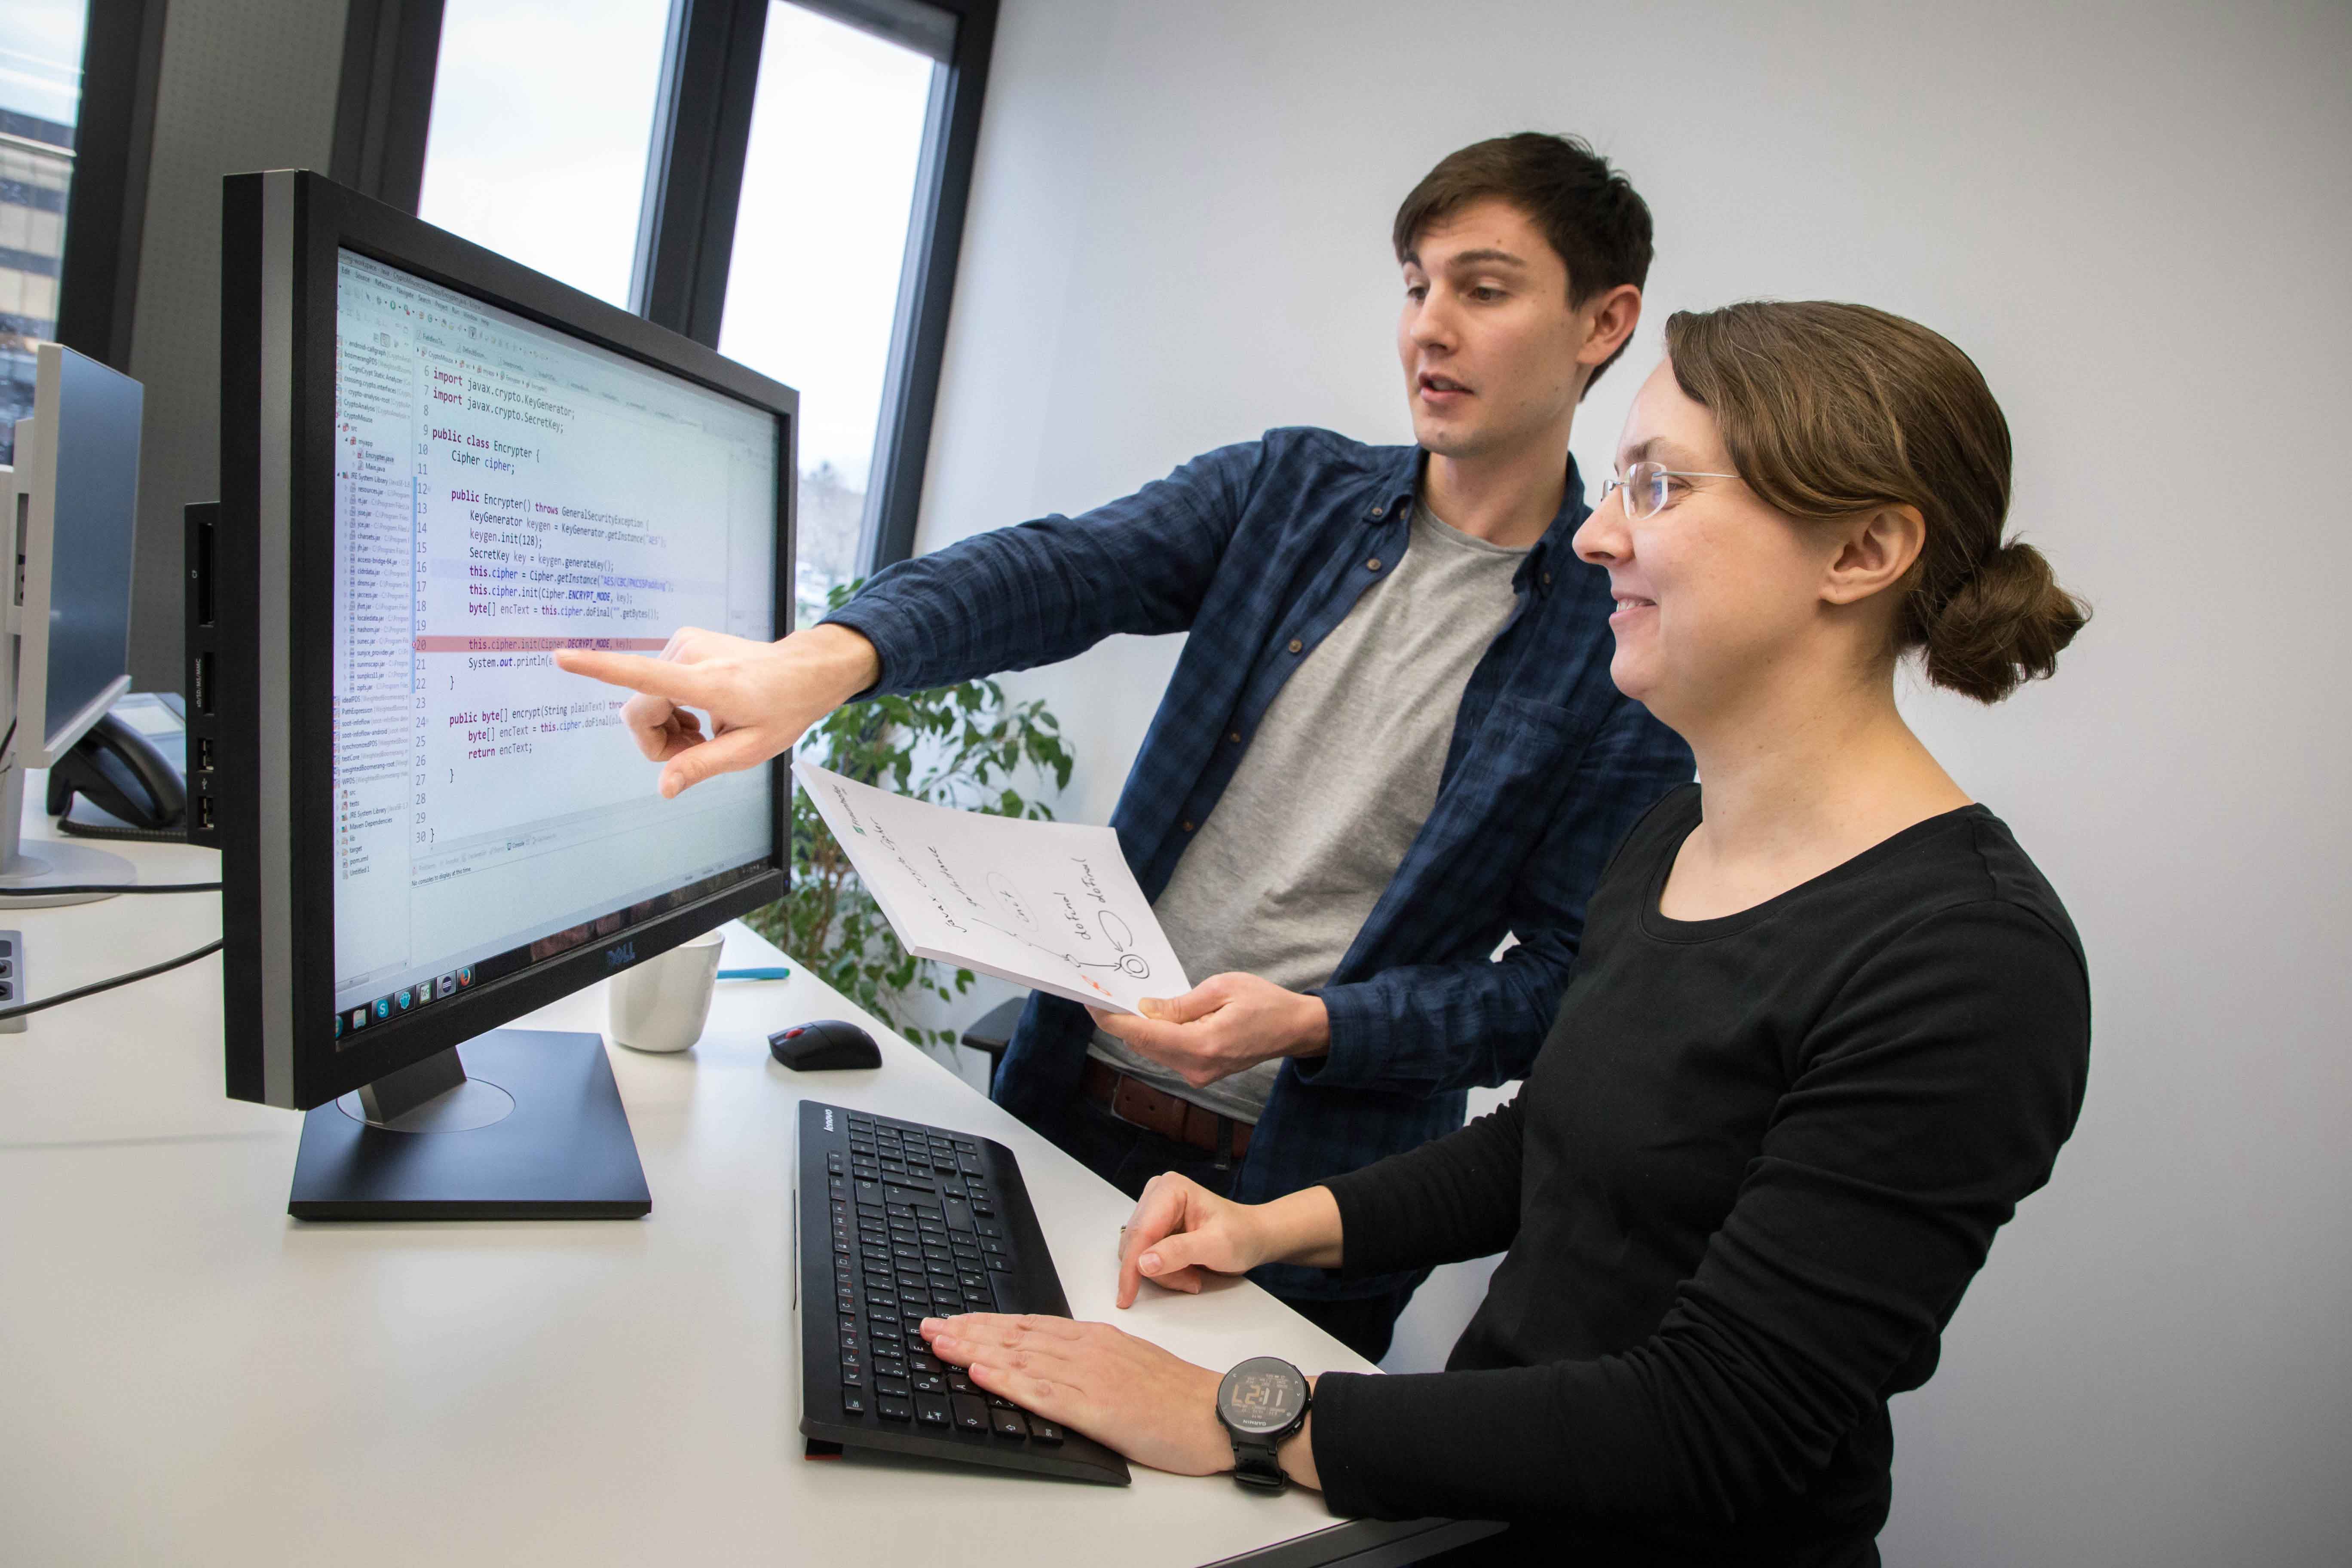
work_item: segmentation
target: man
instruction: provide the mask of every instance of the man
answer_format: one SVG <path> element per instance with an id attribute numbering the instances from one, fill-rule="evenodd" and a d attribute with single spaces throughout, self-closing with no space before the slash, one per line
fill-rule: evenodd
<path id="1" fill-rule="evenodd" d="M 1568 544 L 1588 510 L 1568 442 L 1578 401 L 1633 333 L 1651 252 L 1650 215 L 1629 184 L 1580 142 L 1529 133 L 1477 143 L 1444 159 L 1402 204 L 1391 236 L 1406 287 L 1398 344 L 1418 445 L 1387 449 L 1300 427 L 1204 455 L 1140 491 L 1079 518 L 1048 517 L 892 566 L 823 625 L 767 646 L 701 631 L 681 633 L 660 661 L 565 651 L 562 666 L 637 689 L 624 715 L 673 795 L 704 776 L 767 761 L 841 701 L 1066 659 L 1113 633 L 1191 633 L 1111 821 L 1195 988 L 1144 1017 L 1106 1015 L 1033 994 L 998 1074 L 998 1100 L 1129 1192 L 1170 1168 L 1253 1203 L 1317 1183 L 1459 1127 L 1467 1089 L 1522 1075 L 1546 1034 L 1574 963 L 1586 900 L 1609 852 L 1635 816 L 1693 771 L 1686 748 L 1610 682 L 1609 586 Z M 1378 1360 L 1420 1274 L 1345 1283 L 1287 1266 L 1262 1270 L 1260 1282 L 1364 1355 Z M 677 702 L 713 714 L 710 737 Z"/>

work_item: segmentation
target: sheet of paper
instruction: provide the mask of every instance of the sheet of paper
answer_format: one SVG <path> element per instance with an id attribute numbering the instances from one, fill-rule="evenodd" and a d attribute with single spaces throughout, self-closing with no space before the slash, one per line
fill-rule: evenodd
<path id="1" fill-rule="evenodd" d="M 868 786 L 798 758 L 793 769 L 908 952 L 971 968 L 1107 1010 L 1138 1013 L 1142 997 L 1173 997 L 1192 988 L 1108 827 L 1021 820 L 944 808 Z"/>

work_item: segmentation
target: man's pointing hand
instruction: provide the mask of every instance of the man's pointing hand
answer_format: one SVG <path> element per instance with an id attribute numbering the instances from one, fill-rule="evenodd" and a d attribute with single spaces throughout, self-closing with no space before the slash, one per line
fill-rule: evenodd
<path id="1" fill-rule="evenodd" d="M 680 628 L 656 658 L 566 647 L 553 655 L 558 668 L 629 689 L 635 693 L 621 709 L 621 717 L 646 756 L 665 763 L 658 786 L 666 798 L 718 773 L 757 766 L 787 751 L 808 728 L 880 679 L 880 658 L 866 637 L 844 626 L 823 624 L 770 644 L 698 628 Z M 707 735 L 699 713 L 708 713 L 712 728 Z"/>

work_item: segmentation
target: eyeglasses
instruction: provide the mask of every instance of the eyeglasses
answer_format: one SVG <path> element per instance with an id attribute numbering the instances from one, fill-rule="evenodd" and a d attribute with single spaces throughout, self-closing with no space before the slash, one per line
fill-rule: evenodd
<path id="1" fill-rule="evenodd" d="M 1669 499 L 1670 479 L 1712 478 L 1738 479 L 1735 474 L 1670 470 L 1656 462 L 1634 463 L 1622 477 L 1613 478 L 1605 485 L 1600 503 L 1605 506 L 1612 494 L 1623 490 L 1622 507 L 1628 521 L 1639 521 L 1654 515 L 1664 508 Z"/>

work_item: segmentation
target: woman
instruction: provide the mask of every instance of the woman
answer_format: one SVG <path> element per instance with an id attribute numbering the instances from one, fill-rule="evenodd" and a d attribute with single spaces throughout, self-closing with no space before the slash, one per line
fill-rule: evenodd
<path id="1" fill-rule="evenodd" d="M 1930 1375 L 1944 1325 L 2015 1203 L 2043 1183 L 2079 1110 L 2087 1063 L 2089 993 L 2080 947 L 2059 900 L 1997 816 L 1971 802 L 1902 721 L 1894 693 L 1896 663 L 1917 650 L 1930 681 L 1990 702 L 2052 666 L 2086 616 L 2030 545 L 2000 542 L 2011 477 L 2007 426 L 1972 363 L 1916 323 L 1853 305 L 1742 304 L 1668 321 L 1667 356 L 1628 417 L 1615 484 L 1574 542 L 1615 589 L 1613 679 L 1691 742 L 1704 783 L 1672 794 L 1627 836 L 1591 900 L 1580 972 L 1519 1097 L 1448 1139 L 1268 1205 L 1238 1206 L 1171 1174 L 1148 1188 L 1127 1233 L 1118 1299 L 1279 1260 L 1376 1273 L 1507 1251 L 1443 1374 L 1319 1378 L 1305 1426 L 1279 1445 L 1282 1469 L 1343 1512 L 1513 1520 L 1489 1555 L 1585 1552 L 1572 1560 L 1872 1563 L 1889 1502 L 1889 1399 Z M 924 1323 L 934 1350 L 983 1386 L 1161 1468 L 1203 1474 L 1233 1466 L 1235 1449 L 1216 1413 L 1219 1376 L 1105 1325 L 975 1315 Z"/>

